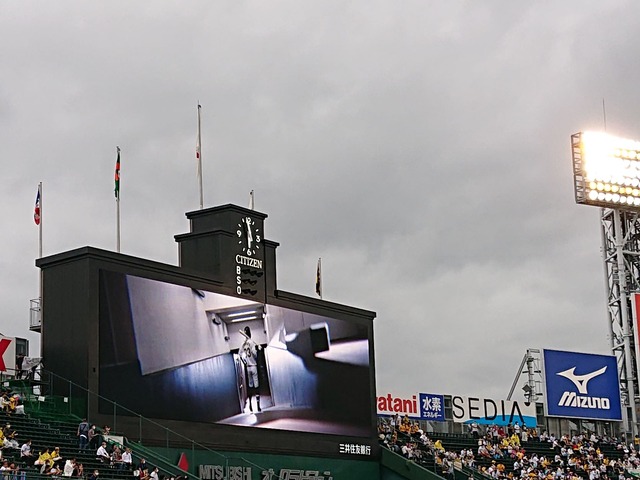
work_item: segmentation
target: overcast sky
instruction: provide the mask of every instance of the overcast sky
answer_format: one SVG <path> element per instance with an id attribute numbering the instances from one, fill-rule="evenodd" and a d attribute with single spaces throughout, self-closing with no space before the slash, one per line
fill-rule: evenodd
<path id="1" fill-rule="evenodd" d="M 177 265 L 177 246 L 172 236 L 189 231 L 184 213 L 198 208 L 195 150 L 197 101 L 201 102 L 205 207 L 231 203 L 247 206 L 249 190 L 255 190 L 256 209 L 267 214 L 265 237 L 278 242 L 278 282 L 281 289 L 313 296 L 317 258 L 322 256 L 324 299 L 376 311 L 375 338 L 378 392 L 424 392 L 505 398 L 527 347 L 608 353 L 608 326 L 597 208 L 575 205 L 571 175 L 570 134 L 603 127 L 603 97 L 609 133 L 640 139 L 640 90 L 635 74 L 640 45 L 640 3 L 629 0 L 544 2 L 479 1 L 230 1 L 223 2 L 31 1 L 0 2 L 0 153 L 5 199 L 0 205 L 0 333 L 30 338 L 34 350 L 40 336 L 28 332 L 29 300 L 38 296 L 38 229 L 32 219 L 38 182 L 44 182 L 44 256 L 87 245 L 110 250 L 116 247 L 113 183 L 116 144 L 122 148 L 121 193 L 122 253 Z"/>

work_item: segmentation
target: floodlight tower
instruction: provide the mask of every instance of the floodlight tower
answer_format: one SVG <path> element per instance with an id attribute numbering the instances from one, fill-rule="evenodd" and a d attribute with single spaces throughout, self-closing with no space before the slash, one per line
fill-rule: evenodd
<path id="1" fill-rule="evenodd" d="M 632 304 L 632 298 L 640 289 L 640 142 L 612 137 L 603 133 L 585 132 L 571 135 L 575 197 L 577 203 L 601 207 L 600 216 L 602 243 L 602 252 L 606 285 L 607 307 L 611 348 L 618 361 L 618 371 L 622 399 L 625 430 L 638 434 L 638 414 L 635 408 L 640 407 L 638 381 L 639 339 L 638 325 Z"/>

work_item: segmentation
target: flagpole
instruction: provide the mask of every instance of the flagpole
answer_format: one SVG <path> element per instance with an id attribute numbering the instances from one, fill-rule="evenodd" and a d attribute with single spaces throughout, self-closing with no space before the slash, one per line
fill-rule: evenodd
<path id="1" fill-rule="evenodd" d="M 197 111 L 198 114 L 197 119 L 197 146 L 196 150 L 197 164 L 197 170 L 199 186 L 199 191 L 200 209 L 203 209 L 203 191 L 202 168 L 201 138 L 201 106 L 198 102 Z"/>
<path id="2" fill-rule="evenodd" d="M 251 190 L 250 193 L 249 204 L 249 208 L 250 210 L 254 210 L 254 190 Z"/>
<path id="3" fill-rule="evenodd" d="M 121 244 L 121 240 L 120 217 L 120 148 L 121 147 L 117 146 L 117 155 L 116 174 L 115 172 L 116 180 L 115 194 L 116 198 L 116 228 L 117 240 L 116 251 L 120 254 Z"/>
<path id="4" fill-rule="evenodd" d="M 120 199 L 119 196 L 116 200 L 117 212 L 117 241 L 116 250 L 119 254 L 120 252 Z"/>
<path id="5" fill-rule="evenodd" d="M 43 254 L 43 188 L 43 184 L 41 181 L 38 186 L 38 193 L 40 201 L 39 210 L 40 217 L 38 226 L 39 228 L 39 258 L 42 258 Z M 42 312 L 43 290 L 43 271 L 40 267 L 39 278 L 39 291 L 38 314 L 40 326 L 42 325 Z"/>

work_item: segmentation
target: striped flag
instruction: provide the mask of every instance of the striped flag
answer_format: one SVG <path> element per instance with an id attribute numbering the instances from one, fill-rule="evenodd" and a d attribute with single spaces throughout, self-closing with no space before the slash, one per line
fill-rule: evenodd
<path id="1" fill-rule="evenodd" d="M 120 147 L 117 147 L 117 158 L 115 166 L 115 185 L 114 189 L 115 197 L 117 200 L 119 198 L 120 184 Z"/>
<path id="2" fill-rule="evenodd" d="M 38 190 L 35 203 L 34 214 L 34 221 L 36 225 L 40 225 L 41 219 L 41 215 L 40 211 L 41 207 L 41 201 L 40 188 L 38 188 Z"/>

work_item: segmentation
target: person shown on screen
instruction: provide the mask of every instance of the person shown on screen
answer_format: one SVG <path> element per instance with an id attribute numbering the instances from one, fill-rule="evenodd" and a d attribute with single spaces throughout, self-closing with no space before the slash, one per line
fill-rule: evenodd
<path id="1" fill-rule="evenodd" d="M 258 350 L 262 348 L 252 340 L 250 327 L 246 326 L 241 332 L 245 336 L 245 340 L 241 347 L 239 352 L 240 358 L 246 368 L 247 399 L 250 411 L 253 412 L 252 401 L 251 401 L 253 394 L 255 394 L 257 411 L 261 412 L 259 391 L 258 362 Z"/>

